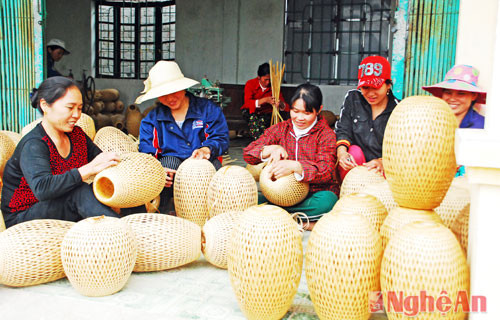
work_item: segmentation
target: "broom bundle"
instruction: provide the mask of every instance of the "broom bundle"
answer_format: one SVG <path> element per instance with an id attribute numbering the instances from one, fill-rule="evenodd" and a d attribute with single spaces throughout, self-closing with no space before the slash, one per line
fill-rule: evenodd
<path id="1" fill-rule="evenodd" d="M 273 65 L 272 60 L 269 61 L 270 69 L 270 76 L 271 84 L 272 96 L 278 104 L 273 106 L 271 121 L 271 126 L 279 122 L 283 121 L 283 120 L 279 112 L 280 92 L 280 88 L 284 73 L 285 65 L 279 62 L 276 62 L 276 65 Z"/>

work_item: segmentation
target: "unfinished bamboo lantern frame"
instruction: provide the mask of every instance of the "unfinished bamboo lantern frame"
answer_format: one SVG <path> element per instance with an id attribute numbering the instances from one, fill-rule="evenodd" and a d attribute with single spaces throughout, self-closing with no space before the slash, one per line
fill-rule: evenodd
<path id="1" fill-rule="evenodd" d="M 229 244 L 231 240 L 231 234 L 238 219 L 242 213 L 241 211 L 232 211 L 230 212 L 226 212 L 216 216 L 207 221 L 203 227 L 202 232 L 202 251 L 207 261 L 213 265 L 227 270 L 227 257 L 229 249 Z"/>
<path id="2" fill-rule="evenodd" d="M 315 310 L 320 319 L 351 320 L 366 320 L 370 317 L 369 308 L 369 293 L 380 290 L 380 267 L 383 253 L 381 239 L 378 233 L 367 219 L 360 214 L 340 209 L 338 213 L 324 215 L 316 224 L 310 236 L 305 256 L 307 284 Z"/>
<path id="3" fill-rule="evenodd" d="M 232 211 L 243 211 L 252 206 L 258 204 L 258 194 L 256 182 L 250 173 L 244 168 L 240 166 L 230 165 L 221 168 L 216 172 L 209 184 L 209 188 L 207 194 L 207 205 L 210 218 L 222 213 Z"/>
<path id="4" fill-rule="evenodd" d="M 146 272 L 157 271 L 175 268 L 189 263 L 198 259 L 201 254 L 201 228 L 193 222 L 174 216 L 159 214 L 140 213 L 126 216 L 122 220 L 126 222 L 131 228 L 134 233 L 137 244 L 137 257 L 133 271 L 136 272 Z"/>
<path id="5" fill-rule="evenodd" d="M 384 182 L 385 181 L 384 177 L 373 170 L 369 170 L 366 166 L 356 166 L 347 173 L 342 183 L 340 191 L 340 198 L 348 195 L 354 193 L 358 193 L 362 191 L 367 185 Z"/>
<path id="6" fill-rule="evenodd" d="M 281 319 L 291 306 L 297 290 L 302 270 L 303 253 L 302 248 L 302 237 L 297 224 L 288 212 L 278 206 L 263 205 L 250 207 L 242 213 L 232 232 L 227 263 L 232 287 L 242 311 L 247 319 Z"/>
<path id="7" fill-rule="evenodd" d="M 441 218 L 443 222 L 446 227 L 450 228 L 461 212 L 464 208 L 470 204 L 470 193 L 468 189 L 458 187 L 451 185 L 447 193 L 439 207 L 436 208 L 435 211 Z"/>
<path id="8" fill-rule="evenodd" d="M 94 138 L 94 143 L 104 152 L 115 152 L 119 154 L 133 152 L 138 152 L 138 145 L 128 136 L 117 128 L 111 126 L 107 126 L 98 130 Z"/>
<path id="9" fill-rule="evenodd" d="M 77 125 L 82 128 L 82 129 L 91 140 L 94 140 L 96 133 L 95 125 L 93 119 L 88 115 L 84 113 L 82 113 L 79 120 L 77 121 L 76 125 Z"/>
<path id="10" fill-rule="evenodd" d="M 277 105 L 273 105 L 273 109 L 271 117 L 271 126 L 280 122 L 283 120 L 279 112 L 280 94 L 280 89 L 282 81 L 285 68 L 285 65 L 278 61 L 277 60 L 276 65 L 273 65 L 272 60 L 269 61 L 270 69 L 270 73 L 271 87 L 272 95 Z"/>
<path id="11" fill-rule="evenodd" d="M 207 205 L 207 194 L 210 182 L 216 171 L 212 163 L 204 159 L 185 159 L 177 170 L 173 187 L 175 209 L 177 216 L 191 221 L 202 227 L 205 223 L 209 216 Z"/>
<path id="12" fill-rule="evenodd" d="M 14 143 L 17 146 L 22 137 L 22 135 L 16 132 L 11 131 L 1 130 L 0 133 L 2 133 L 8 136 Z"/>
<path id="13" fill-rule="evenodd" d="M 375 197 L 371 195 L 362 193 L 355 193 L 341 198 L 337 201 L 331 212 L 332 214 L 336 214 L 340 212 L 349 213 L 358 213 L 364 216 L 371 224 L 374 229 L 379 233 L 384 221 L 388 214 L 388 213 L 384 205 Z"/>
<path id="14" fill-rule="evenodd" d="M 256 165 L 247 164 L 246 167 L 246 168 L 251 174 L 257 183 L 258 182 L 259 182 L 260 175 L 262 171 L 262 170 L 266 164 L 266 162 L 262 162 Z"/>
<path id="15" fill-rule="evenodd" d="M 426 210 L 432 210 L 439 206 L 446 194 L 456 172 L 456 162 L 454 150 L 455 132 L 457 121 L 448 104 L 439 98 L 427 96 L 414 96 L 403 99 L 395 108 L 388 121 L 383 140 L 383 162 L 385 173 L 395 200 L 400 206 L 405 207 Z"/>
<path id="16" fill-rule="evenodd" d="M 397 204 L 394 199 L 388 183 L 385 179 L 383 182 L 375 183 L 366 185 L 360 192 L 362 193 L 369 194 L 375 196 L 378 200 L 382 202 L 386 208 L 388 212 L 397 206 Z"/>
<path id="17" fill-rule="evenodd" d="M 269 167 L 263 167 L 259 180 L 262 193 L 271 203 L 285 207 L 292 206 L 302 201 L 307 197 L 309 190 L 309 184 L 307 183 L 296 180 L 294 174 L 290 174 L 281 178 L 273 180 L 271 176 Z"/>
<path id="18" fill-rule="evenodd" d="M 0 283 L 8 286 L 21 287 L 41 284 L 57 280 L 65 277 L 63 266 L 61 260 L 61 244 L 65 235 L 74 224 L 73 222 L 50 219 L 37 219 L 17 224 L 0 233 Z"/>
<path id="19" fill-rule="evenodd" d="M 0 132 L 0 177 L 2 177 L 5 166 L 7 162 L 10 158 L 14 152 L 16 145 L 12 139 L 6 134 L 2 132 Z"/>
<path id="20" fill-rule="evenodd" d="M 465 256 L 457 240 L 450 230 L 440 223 L 426 222 L 415 222 L 407 225 L 395 234 L 388 244 L 383 257 L 381 267 L 381 276 L 380 280 L 384 303 L 389 319 L 410 319 L 402 313 L 389 312 L 387 292 L 403 293 L 405 297 L 416 296 L 420 297 L 423 290 L 426 296 L 431 297 L 436 300 L 446 292 L 445 296 L 451 299 L 450 304 L 452 308 L 444 315 L 436 309 L 432 312 L 419 312 L 417 319 L 465 319 L 466 315 L 460 306 L 455 313 L 456 301 L 459 291 L 469 292 L 469 270 Z M 421 302 L 427 306 L 427 300 Z"/>
<path id="21" fill-rule="evenodd" d="M 61 250 L 62 265 L 69 281 L 76 290 L 83 295 L 90 296 L 103 296 L 112 294 L 122 289 L 130 276 L 135 264 L 137 252 L 136 241 L 132 230 L 125 222 L 117 218 L 101 216 L 88 218 L 76 223 L 67 233 L 62 243 Z"/>
<path id="22" fill-rule="evenodd" d="M 93 190 L 96 198 L 102 203 L 111 207 L 118 208 L 126 208 L 138 206 L 149 202 L 159 195 L 164 187 L 166 179 L 166 174 L 164 169 L 160 162 L 151 155 L 143 153 L 134 152 L 121 155 L 121 161 L 115 166 L 106 169 L 102 171 L 94 177 Z"/>
<path id="23" fill-rule="evenodd" d="M 6 230 L 6 228 L 2 212 L 1 211 L 0 209 L 0 233 L 5 230 Z M 1 191 L 2 184 L 1 181 L 1 177 L 0 179 L 0 193 Z M 0 282 L 1 284 L 1 280 Z"/>

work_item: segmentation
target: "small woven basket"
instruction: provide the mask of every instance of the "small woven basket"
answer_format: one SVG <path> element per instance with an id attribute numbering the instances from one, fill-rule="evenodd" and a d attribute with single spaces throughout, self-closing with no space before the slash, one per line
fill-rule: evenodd
<path id="1" fill-rule="evenodd" d="M 458 187 L 451 185 L 445 197 L 439 207 L 436 208 L 435 211 L 441 218 L 443 222 L 446 227 L 450 228 L 454 221 L 455 221 L 459 214 L 466 206 L 470 204 L 470 193 L 468 189 Z"/>
<path id="2" fill-rule="evenodd" d="M 301 275 L 303 258 L 301 233 L 296 222 L 285 210 L 276 206 L 264 205 L 249 208 L 242 213 L 231 235 L 228 259 L 228 269 L 232 287 L 242 311 L 247 319 L 281 319 L 291 306 L 296 293 Z"/>
<path id="3" fill-rule="evenodd" d="M 387 244 L 395 233 L 402 229 L 404 226 L 410 223 L 419 221 L 440 223 L 442 224 L 441 218 L 432 210 L 422 210 L 405 208 L 397 206 L 389 212 L 380 230 L 380 234 L 382 239 L 382 244 L 384 249 L 386 248 Z"/>
<path id="4" fill-rule="evenodd" d="M 117 128 L 109 126 L 107 126 L 98 130 L 94 138 L 94 143 L 104 152 L 115 152 L 119 154 L 133 152 L 138 152 L 138 145 L 128 136 Z"/>
<path id="5" fill-rule="evenodd" d="M 207 195 L 209 184 L 216 171 L 213 165 L 207 160 L 185 159 L 176 171 L 174 185 L 174 201 L 176 214 L 180 217 L 194 222 L 200 226 L 203 226 L 208 218 Z"/>
<path id="6" fill-rule="evenodd" d="M 111 207 L 120 208 L 125 208 L 138 206 L 150 201 L 160 194 L 164 187 L 166 179 L 166 175 L 164 169 L 159 161 L 149 154 L 134 152 L 135 153 L 122 154 L 120 162 L 116 166 L 103 170 L 94 178 L 93 189 L 96 198 L 102 203 Z"/>
<path id="7" fill-rule="evenodd" d="M 368 194 L 358 193 L 356 194 L 350 194 L 338 200 L 331 212 L 331 213 L 335 214 L 339 212 L 350 213 L 359 213 L 365 217 L 371 224 L 374 229 L 380 234 L 380 229 L 388 213 L 384 205 L 375 197 Z"/>
<path id="8" fill-rule="evenodd" d="M 157 271 L 175 268 L 189 263 L 198 259 L 201 253 L 201 228 L 196 224 L 188 220 L 169 215 L 144 213 L 128 215 L 122 219 L 130 226 L 134 233 L 137 243 L 137 259 L 133 271 L 136 272 L 144 272 Z"/>
<path id="9" fill-rule="evenodd" d="M 202 232 L 202 251 L 207 261 L 217 267 L 227 269 L 227 258 L 231 236 L 234 227 L 242 213 L 241 211 L 231 211 L 216 216 L 207 221 L 203 227 Z"/>
<path id="10" fill-rule="evenodd" d="M 359 192 L 369 194 L 375 197 L 384 204 L 388 212 L 397 206 L 397 204 L 394 199 L 388 183 L 385 179 L 383 182 L 375 183 L 367 185 Z"/>
<path id="11" fill-rule="evenodd" d="M 415 296 L 420 297 L 423 291 L 428 298 L 421 302 L 419 310 L 424 307 L 429 308 L 429 298 L 437 302 L 439 297 L 444 295 L 451 300 L 451 309 L 444 315 L 434 308 L 434 312 L 420 312 L 415 319 L 465 319 L 465 315 L 460 308 L 455 312 L 456 301 L 459 291 L 469 292 L 469 272 L 465 256 L 454 235 L 444 225 L 431 222 L 416 222 L 407 225 L 390 240 L 384 254 L 381 267 L 381 286 L 388 319 L 411 319 L 402 313 L 395 313 L 393 305 L 389 311 L 388 304 L 388 292 L 395 294 L 403 293 L 404 297 Z"/>
<path id="12" fill-rule="evenodd" d="M 257 186 L 255 181 L 249 172 L 245 168 L 238 166 L 231 165 L 223 167 L 216 172 L 209 184 L 209 188 L 207 194 L 207 206 L 210 218 L 222 213 L 230 211 L 243 211 L 251 206 L 256 205 L 258 201 Z"/>
<path id="13" fill-rule="evenodd" d="M 470 207 L 470 203 L 461 210 L 458 216 L 453 223 L 450 228 L 457 238 L 467 257 L 468 251 L 468 245 L 469 225 Z"/>
<path id="14" fill-rule="evenodd" d="M 21 131 L 21 135 L 24 136 L 32 130 L 36 125 L 42 121 L 42 118 L 39 118 L 28 124 L 24 127 L 23 127 Z"/>
<path id="15" fill-rule="evenodd" d="M 300 182 L 296 180 L 293 173 L 275 180 L 272 179 L 270 172 L 270 167 L 264 167 L 262 170 L 259 181 L 262 194 L 272 203 L 284 207 L 292 206 L 302 201 L 307 197 L 309 190 L 309 184 L 304 182 Z"/>
<path id="16" fill-rule="evenodd" d="M 84 113 L 82 113 L 80 118 L 77 122 L 76 125 L 77 125 L 82 128 L 82 129 L 91 140 L 94 140 L 96 134 L 96 130 L 94 122 L 92 118 L 88 115 Z"/>
<path id="17" fill-rule="evenodd" d="M 61 259 L 61 244 L 65 235 L 74 224 L 73 222 L 59 220 L 42 219 L 38 220 L 33 220 L 14 225 L 0 234 L 0 283 L 8 286 L 19 287 L 35 285 L 54 281 L 65 277 Z"/>
<path id="18" fill-rule="evenodd" d="M 350 170 L 346 175 L 342 183 L 340 191 L 340 198 L 348 195 L 354 193 L 358 193 L 362 191 L 366 186 L 373 184 L 380 183 L 385 181 L 384 177 L 379 174 L 373 170 L 370 170 L 364 166 L 360 165 Z"/>
<path id="19" fill-rule="evenodd" d="M 61 257 L 64 270 L 72 286 L 80 293 L 87 296 L 103 296 L 112 294 L 122 289 L 130 276 L 136 260 L 137 250 L 135 237 L 130 227 L 123 221 L 117 218 L 101 216 L 88 218 L 76 223 L 67 233 L 62 243 L 61 250 Z"/>
<path id="20" fill-rule="evenodd" d="M 380 291 L 380 267 L 383 253 L 381 239 L 369 221 L 361 215 L 353 212 L 340 209 L 338 213 L 324 215 L 316 224 L 310 236 L 305 256 L 307 284 L 315 310 L 320 319 L 355 320 L 366 320 L 370 317 L 369 308 L 369 294 L 374 291 Z"/>
<path id="21" fill-rule="evenodd" d="M 8 131 L 2 130 L 4 131 L 0 131 L 0 133 L 2 133 L 8 136 L 14 143 L 17 146 L 22 137 L 22 135 L 16 132 Z"/>
<path id="22" fill-rule="evenodd" d="M 456 162 L 454 150 L 455 132 L 457 121 L 448 104 L 439 98 L 427 96 L 415 96 L 406 98 L 398 104 L 391 114 L 386 127 L 383 142 L 383 163 L 386 176 L 396 202 L 403 207 L 427 210 L 431 210 L 439 206 L 446 194 L 456 171 Z"/>
<path id="23" fill-rule="evenodd" d="M 260 175 L 262 171 L 262 170 L 266 164 L 266 162 L 262 162 L 256 165 L 247 164 L 246 167 L 246 168 L 251 174 L 257 183 L 258 182 L 259 182 Z"/>
<path id="24" fill-rule="evenodd" d="M 2 177 L 5 166 L 7 162 L 10 158 L 14 152 L 16 145 L 10 137 L 6 134 L 2 132 L 0 132 L 0 177 Z"/>

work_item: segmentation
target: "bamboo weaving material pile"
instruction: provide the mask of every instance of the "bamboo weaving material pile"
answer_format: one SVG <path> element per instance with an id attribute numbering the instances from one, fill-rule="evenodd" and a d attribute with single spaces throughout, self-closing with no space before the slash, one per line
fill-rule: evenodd
<path id="1" fill-rule="evenodd" d="M 279 113 L 280 93 L 280 88 L 284 73 L 285 65 L 277 61 L 274 67 L 271 59 L 269 62 L 270 68 L 270 73 L 271 85 L 272 95 L 277 104 L 273 104 L 273 108 L 271 120 L 271 126 L 279 122 L 284 121 Z"/>

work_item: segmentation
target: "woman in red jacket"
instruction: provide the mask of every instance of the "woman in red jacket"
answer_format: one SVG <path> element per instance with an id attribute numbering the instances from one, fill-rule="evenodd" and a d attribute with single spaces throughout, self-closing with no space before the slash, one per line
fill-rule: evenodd
<path id="1" fill-rule="evenodd" d="M 307 83 L 299 86 L 296 90 L 291 100 L 290 119 L 279 123 L 266 130 L 262 136 L 244 149 L 244 160 L 250 164 L 257 164 L 263 161 L 268 161 L 271 168 L 270 172 L 276 179 L 293 173 L 298 181 L 309 182 L 310 193 L 302 202 L 294 206 L 285 208 L 289 212 L 304 212 L 308 217 L 310 221 L 316 221 L 324 214 L 330 211 L 338 199 L 339 186 L 335 174 L 335 166 L 336 160 L 335 151 L 336 139 L 335 134 L 323 118 L 317 116 L 322 108 L 322 95 L 320 89 L 316 86 Z"/>

